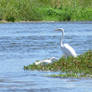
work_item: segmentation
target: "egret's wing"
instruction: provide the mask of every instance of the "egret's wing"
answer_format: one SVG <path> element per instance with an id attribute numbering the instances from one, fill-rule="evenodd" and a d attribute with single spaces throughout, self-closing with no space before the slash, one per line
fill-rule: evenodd
<path id="1" fill-rule="evenodd" d="M 64 52 L 69 56 L 70 55 L 76 57 L 77 55 L 74 49 L 68 44 L 64 44 L 63 49 L 64 47 Z"/>

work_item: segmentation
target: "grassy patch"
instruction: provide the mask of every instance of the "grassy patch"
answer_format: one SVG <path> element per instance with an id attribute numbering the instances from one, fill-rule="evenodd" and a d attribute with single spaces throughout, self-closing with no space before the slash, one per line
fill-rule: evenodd
<path id="1" fill-rule="evenodd" d="M 83 1 L 77 0 L 0 0 L 0 19 L 1 21 L 4 20 L 11 22 L 20 21 L 87 21 L 85 20 L 89 21 L 92 21 L 92 0 L 81 0 Z"/>
<path id="2" fill-rule="evenodd" d="M 75 73 L 63 73 L 65 74 L 61 74 L 55 75 L 57 74 L 50 75 L 47 77 L 54 77 L 58 78 L 63 77 L 63 78 L 72 77 L 79 78 L 81 76 Z"/>
<path id="3" fill-rule="evenodd" d="M 66 74 L 54 75 L 55 76 L 65 76 L 65 77 L 69 76 L 72 77 L 70 76 L 76 77 L 81 76 L 79 77 L 87 76 L 91 76 L 92 74 L 92 51 L 88 51 L 88 52 L 83 53 L 85 54 L 80 55 L 76 58 L 71 57 L 65 58 L 63 57 L 58 60 L 58 61 L 51 63 L 53 64 L 41 65 L 35 65 L 34 63 L 30 65 L 26 66 L 24 66 L 24 69 L 27 70 L 35 70 L 50 71 L 58 71 L 63 72 Z"/>

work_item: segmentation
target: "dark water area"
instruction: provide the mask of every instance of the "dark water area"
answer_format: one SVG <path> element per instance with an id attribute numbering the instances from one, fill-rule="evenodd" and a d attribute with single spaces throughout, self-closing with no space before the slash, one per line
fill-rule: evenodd
<path id="1" fill-rule="evenodd" d="M 49 72 L 51 71 L 46 72 L 38 71 L 24 71 L 23 68 L 24 65 L 32 64 L 34 61 L 49 58 L 55 56 L 53 57 L 59 58 L 63 55 L 62 51 L 60 47 L 60 42 L 61 32 L 58 32 L 54 30 L 57 28 L 63 27 L 65 30 L 64 43 L 67 43 L 71 45 L 76 51 L 78 55 L 83 53 L 89 50 L 92 50 L 92 24 L 87 22 L 83 23 L 73 23 L 65 22 L 67 23 L 56 22 L 48 23 L 50 22 L 44 23 L 46 22 L 40 22 L 36 23 L 34 22 L 32 23 L 12 23 L 0 24 L 0 92 L 79 92 L 92 92 L 92 79 L 84 78 L 80 79 L 70 78 L 56 78 L 46 77 L 46 75 L 52 74 L 56 72 Z"/>

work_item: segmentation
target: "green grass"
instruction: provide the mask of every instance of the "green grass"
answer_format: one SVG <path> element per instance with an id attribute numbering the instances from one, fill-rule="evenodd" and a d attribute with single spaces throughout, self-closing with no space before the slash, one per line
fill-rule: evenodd
<path id="1" fill-rule="evenodd" d="M 11 21 L 9 22 L 22 21 L 92 21 L 92 0 L 80 0 L 82 1 L 78 0 L 0 0 L 0 20 Z"/>
<path id="2" fill-rule="evenodd" d="M 79 75 L 75 73 L 63 73 L 65 74 L 60 74 L 56 75 L 56 74 L 51 75 L 47 75 L 47 77 L 54 77 L 59 78 L 63 77 L 64 78 L 71 77 L 80 78 L 80 75 Z M 82 77 L 82 76 L 81 75 L 81 77 Z M 83 75 L 83 77 L 84 77 L 84 76 Z"/>
<path id="3" fill-rule="evenodd" d="M 58 60 L 58 61 L 51 63 L 53 64 L 41 65 L 35 65 L 34 63 L 30 65 L 26 66 L 24 66 L 24 70 L 35 70 L 50 71 L 59 71 L 64 73 L 66 74 L 54 75 L 51 76 L 57 76 L 55 77 L 59 76 L 63 76 L 67 77 L 68 76 L 78 77 L 81 76 L 79 77 L 87 76 L 91 76 L 92 74 L 92 51 L 88 51 L 88 52 L 83 53 L 85 54 L 79 55 L 79 56 L 75 58 L 71 57 L 65 58 L 63 57 Z"/>

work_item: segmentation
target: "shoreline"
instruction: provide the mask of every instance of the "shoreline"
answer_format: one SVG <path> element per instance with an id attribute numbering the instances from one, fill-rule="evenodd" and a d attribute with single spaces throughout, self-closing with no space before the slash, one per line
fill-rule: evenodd
<path id="1" fill-rule="evenodd" d="M 75 23 L 82 24 L 92 24 L 92 21 L 45 21 L 47 20 L 39 21 L 17 21 L 13 22 L 4 20 L 2 20 L 1 19 L 0 24 L 7 23 L 61 23 L 68 24 L 66 23 L 77 24 Z"/>

